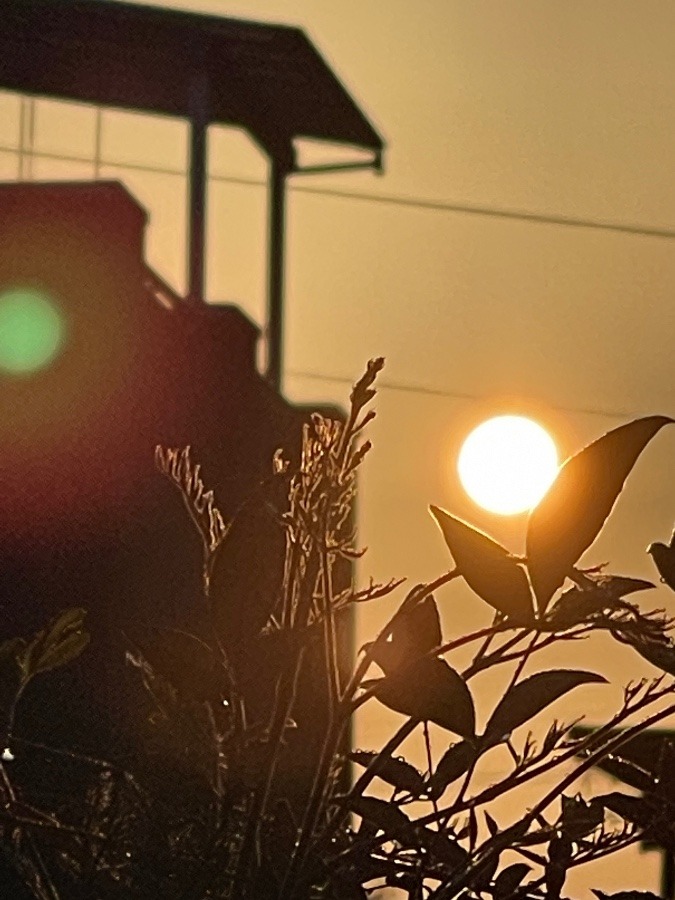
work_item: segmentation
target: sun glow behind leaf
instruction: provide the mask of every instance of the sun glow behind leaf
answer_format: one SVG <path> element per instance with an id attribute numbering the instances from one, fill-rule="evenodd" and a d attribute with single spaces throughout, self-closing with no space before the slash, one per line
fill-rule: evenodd
<path id="1" fill-rule="evenodd" d="M 487 420 L 472 431 L 462 446 L 457 463 L 460 480 L 465 490 L 476 503 L 489 511 L 503 515 L 520 513 L 535 506 L 552 483 L 558 470 L 558 453 L 552 438 L 539 424 L 523 416 L 503 415 Z"/>

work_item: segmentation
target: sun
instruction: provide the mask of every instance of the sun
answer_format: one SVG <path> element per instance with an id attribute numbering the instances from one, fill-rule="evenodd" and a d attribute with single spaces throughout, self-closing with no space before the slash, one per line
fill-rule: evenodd
<path id="1" fill-rule="evenodd" d="M 558 456 L 555 444 L 546 430 L 533 420 L 521 416 L 503 415 L 485 421 L 471 432 L 461 448 L 457 465 L 461 484 L 473 501 L 488 511 L 503 515 L 510 515 L 522 512 L 535 506 L 550 486 L 558 470 Z"/>

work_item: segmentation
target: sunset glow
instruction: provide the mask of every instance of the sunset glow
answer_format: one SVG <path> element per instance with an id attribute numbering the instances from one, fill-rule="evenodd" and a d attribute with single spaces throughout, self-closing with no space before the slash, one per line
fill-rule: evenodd
<path id="1" fill-rule="evenodd" d="M 489 511 L 503 515 L 515 514 L 531 508 L 539 501 L 554 479 L 558 466 L 557 450 L 551 436 L 536 422 L 521 416 L 503 415 L 485 421 L 470 433 L 463 445 L 458 458 L 458 470 L 461 483 L 473 501 Z"/>

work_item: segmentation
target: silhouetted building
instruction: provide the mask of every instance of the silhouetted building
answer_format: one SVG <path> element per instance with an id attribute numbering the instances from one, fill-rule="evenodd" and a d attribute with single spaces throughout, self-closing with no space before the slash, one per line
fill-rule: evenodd
<path id="1" fill-rule="evenodd" d="M 235 305 L 190 305 L 173 294 L 143 260 L 145 213 L 119 183 L 96 183 L 0 185 L 0 295 L 17 293 L 44 298 L 56 311 L 65 336 L 53 359 L 37 371 L 0 373 L 0 598 L 2 638 L 31 632 L 68 605 L 85 607 L 94 641 L 77 664 L 42 677 L 20 707 L 17 731 L 121 759 L 131 752 L 139 723 L 131 720 L 127 694 L 140 679 L 137 672 L 123 671 L 124 650 L 166 628 L 197 626 L 203 613 L 201 542 L 177 491 L 154 467 L 154 445 L 177 448 L 188 445 L 227 519 L 271 475 L 273 454 L 280 446 L 296 458 L 307 410 L 286 402 L 255 369 L 257 329 Z M 282 570 L 282 526 L 277 539 L 267 546 L 252 547 L 251 565 Z M 250 660 L 251 681 L 263 685 L 266 660 Z M 305 733 L 302 746 L 308 760 L 313 751 Z M 311 722 L 321 724 L 313 708 Z"/>

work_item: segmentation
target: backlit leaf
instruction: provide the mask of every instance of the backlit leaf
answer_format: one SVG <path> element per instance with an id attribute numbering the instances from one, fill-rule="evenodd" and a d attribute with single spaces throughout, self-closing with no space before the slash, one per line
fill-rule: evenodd
<path id="1" fill-rule="evenodd" d="M 604 806 L 594 799 L 587 802 L 581 798 L 562 795 L 562 806 L 561 827 L 566 837 L 574 841 L 582 839 L 591 833 L 604 822 Z"/>
<path id="2" fill-rule="evenodd" d="M 514 863 L 506 868 L 499 874 L 495 880 L 492 892 L 493 900 L 510 900 L 516 890 L 530 871 L 531 867 L 524 863 Z"/>
<path id="3" fill-rule="evenodd" d="M 457 568 L 474 592 L 495 609 L 522 624 L 531 621 L 533 613 L 531 593 L 524 570 L 505 548 L 484 533 L 434 505 L 429 508 L 439 526 Z"/>
<path id="4" fill-rule="evenodd" d="M 478 757 L 479 753 L 474 743 L 468 740 L 465 740 L 452 744 L 441 758 L 428 783 L 428 790 L 430 797 L 437 798 L 441 796 L 447 787 L 467 772 Z"/>
<path id="5" fill-rule="evenodd" d="M 349 804 L 350 810 L 355 813 L 378 830 L 383 832 L 388 840 L 396 841 L 401 844 L 408 847 L 419 847 L 419 841 L 417 830 L 411 821 L 398 807 L 391 803 L 374 797 L 357 796 L 350 799 Z"/>
<path id="6" fill-rule="evenodd" d="M 652 583 L 644 580 L 618 576 L 607 576 L 599 579 L 591 585 L 585 588 L 573 587 L 562 593 L 548 612 L 542 626 L 561 630 L 583 622 L 595 614 L 612 607 L 623 597 L 636 592 L 655 588 Z"/>
<path id="7" fill-rule="evenodd" d="M 278 599 L 282 584 L 286 536 L 281 520 L 285 491 L 285 476 L 279 475 L 267 480 L 244 502 L 234 517 L 217 551 L 210 576 L 209 593 L 217 633 L 235 662 L 250 651 L 251 640 L 258 636 L 266 624 Z"/>
<path id="8" fill-rule="evenodd" d="M 453 869 L 459 869 L 466 866 L 469 856 L 468 852 L 456 841 L 445 834 L 438 831 L 420 826 L 417 832 L 418 837 L 423 847 L 431 854 L 435 861 L 443 865 L 449 866 Z"/>
<path id="9" fill-rule="evenodd" d="M 84 630 L 85 610 L 78 608 L 69 608 L 59 615 L 43 630 L 39 632 L 29 641 L 20 657 L 20 662 L 25 678 L 28 679 L 37 674 L 65 665 L 77 658 L 89 643 L 89 634 Z"/>
<path id="10" fill-rule="evenodd" d="M 38 657 L 33 660 L 31 674 L 36 674 L 48 671 L 65 665 L 76 659 L 88 645 L 90 638 L 88 632 L 80 631 L 69 634 L 57 643 L 51 645 Z"/>
<path id="11" fill-rule="evenodd" d="M 644 641 L 634 640 L 629 642 L 639 654 L 650 663 L 668 674 L 675 676 L 675 645 L 669 641 Z"/>
<path id="12" fill-rule="evenodd" d="M 397 645 L 402 655 L 402 659 L 408 659 L 425 654 L 442 643 L 442 635 L 438 610 L 433 596 L 427 596 L 420 602 L 406 610 L 396 622 L 391 635 L 391 641 Z"/>
<path id="13" fill-rule="evenodd" d="M 655 434 L 673 419 L 663 416 L 652 416 L 633 421 L 610 431 L 565 462 L 548 492 L 530 514 L 527 529 L 526 549 L 529 573 L 539 611 L 544 611 L 554 593 L 561 585 L 583 553 L 596 539 L 640 453 Z"/>
<path id="14" fill-rule="evenodd" d="M 615 813 L 619 815 L 627 821 L 637 825 L 643 832 L 644 839 L 651 841 L 671 851 L 675 851 L 675 806 L 665 798 L 648 795 L 644 797 L 635 797 L 626 795 L 620 792 L 613 792 L 608 794 L 599 796 L 596 800 Z"/>
<path id="15" fill-rule="evenodd" d="M 386 757 L 379 759 L 379 753 L 365 751 L 354 751 L 348 754 L 351 760 L 367 768 L 378 758 L 378 761 L 374 771 L 377 776 L 399 790 L 404 791 L 414 796 L 419 796 L 425 791 L 424 779 L 418 770 L 404 759 L 397 757 Z"/>
<path id="16" fill-rule="evenodd" d="M 417 661 L 405 666 L 375 683 L 374 694 L 378 700 L 389 708 L 422 721 L 431 721 L 463 737 L 473 737 L 475 733 L 475 709 L 469 689 L 461 676 L 441 658 L 423 657 Z"/>
<path id="17" fill-rule="evenodd" d="M 573 670 L 552 670 L 536 673 L 508 690 L 495 709 L 487 725 L 484 739 L 489 744 L 497 743 L 517 728 L 531 719 L 551 703 L 574 688 L 583 684 L 606 682 L 604 677 L 593 672 Z"/>
<path id="18" fill-rule="evenodd" d="M 383 643 L 370 644 L 364 645 L 372 649 L 373 659 L 386 674 L 390 674 L 403 665 L 412 661 L 417 657 L 422 656 L 442 643 L 442 638 L 439 615 L 433 596 L 429 596 L 403 612 L 396 622 L 389 639 Z"/>

